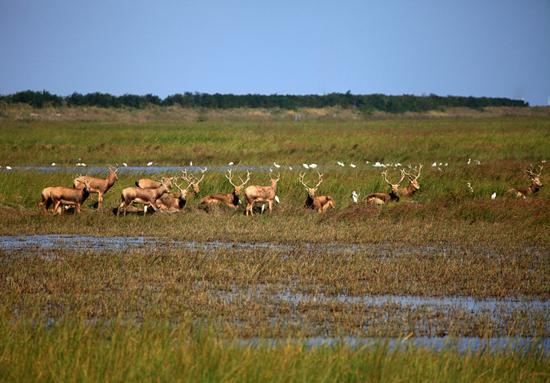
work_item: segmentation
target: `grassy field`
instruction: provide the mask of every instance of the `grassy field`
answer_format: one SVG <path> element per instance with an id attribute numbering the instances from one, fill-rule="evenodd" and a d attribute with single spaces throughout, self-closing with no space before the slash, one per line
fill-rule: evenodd
<path id="1" fill-rule="evenodd" d="M 452 350 L 438 352 L 415 348 L 392 350 L 382 343 L 376 348 L 355 348 L 344 345 L 308 348 L 296 340 L 318 337 L 501 336 L 550 337 L 550 314 L 546 305 L 493 311 L 429 305 L 367 304 L 360 297 L 474 298 L 481 301 L 532 300 L 547 302 L 550 298 L 550 198 L 547 185 L 535 196 L 522 201 L 503 197 L 509 186 L 529 186 L 523 168 L 550 158 L 550 119 L 546 114 L 497 112 L 464 115 L 360 116 L 341 111 L 299 113 L 305 117 L 295 122 L 292 113 L 263 110 L 260 115 L 196 111 L 189 115 L 176 113 L 60 110 L 8 110 L 0 114 L 0 166 L 11 165 L 15 170 L 0 169 L 0 235 L 57 234 L 134 237 L 141 236 L 186 241 L 284 244 L 292 247 L 187 249 L 177 247 L 72 251 L 61 247 L 48 250 L 0 251 L 0 381 L 56 380 L 83 381 L 111 380 L 308 381 L 410 381 L 548 381 L 548 354 L 515 352 L 462 354 Z M 97 198 L 90 196 L 81 215 L 50 216 L 36 208 L 42 187 L 71 184 L 77 169 L 49 173 L 16 168 L 24 165 L 71 166 L 80 161 L 99 167 L 124 162 L 137 167 L 151 160 L 160 165 L 196 165 L 210 167 L 198 196 L 191 197 L 182 213 L 117 217 L 109 210 L 119 204 L 121 191 L 144 174 L 123 172 L 105 198 L 106 211 L 97 212 L 91 206 Z M 267 169 L 275 161 L 282 165 L 278 194 L 281 200 L 271 215 L 244 216 L 241 211 L 215 210 L 208 213 L 196 207 L 201 196 L 232 189 L 222 174 L 213 169 L 231 162 L 263 168 L 252 173 L 252 184 L 269 184 Z M 387 189 L 374 162 L 424 163 L 420 190 L 413 198 L 378 208 L 350 202 L 352 189 L 363 195 Z M 315 162 L 326 177 L 318 192 L 336 198 L 336 208 L 323 216 L 304 209 L 305 191 L 297 179 L 301 164 Z M 242 339 L 289 339 L 287 344 L 253 346 L 238 344 Z M 361 250 L 333 253 L 328 246 L 359 244 Z M 339 167 L 335 161 L 354 162 L 357 168 Z M 399 171 L 391 168 L 389 177 L 396 178 Z M 548 185 L 547 168 L 541 178 Z"/>

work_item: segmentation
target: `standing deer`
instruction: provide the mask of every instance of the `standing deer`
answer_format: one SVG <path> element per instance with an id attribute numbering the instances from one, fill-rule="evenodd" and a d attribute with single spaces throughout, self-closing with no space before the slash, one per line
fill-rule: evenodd
<path id="1" fill-rule="evenodd" d="M 113 168 L 109 166 L 109 173 L 106 179 L 102 179 L 93 177 L 86 175 L 77 177 L 73 182 L 74 187 L 77 188 L 79 183 L 84 183 L 86 180 L 89 184 L 89 193 L 98 193 L 98 209 L 101 209 L 103 205 L 103 196 L 114 184 L 117 179 L 118 181 L 118 168 Z"/>
<path id="2" fill-rule="evenodd" d="M 366 196 L 365 201 L 366 199 L 367 204 L 376 205 L 382 205 L 390 201 L 398 202 L 400 198 L 399 195 L 400 192 L 399 187 L 401 183 L 405 177 L 405 172 L 402 168 L 401 172 L 401 176 L 400 180 L 396 183 L 390 182 L 387 178 L 387 172 L 386 170 L 381 173 L 383 176 L 385 181 L 390 187 L 390 193 L 372 193 Z"/>
<path id="3" fill-rule="evenodd" d="M 271 184 L 270 186 L 260 186 L 252 185 L 247 187 L 244 191 L 245 197 L 247 201 L 247 204 L 245 212 L 246 215 L 253 215 L 253 207 L 256 202 L 268 202 L 268 208 L 270 213 L 272 212 L 273 200 L 275 199 L 276 195 L 277 184 L 280 179 L 280 174 L 278 174 L 277 178 L 270 178 Z"/>
<path id="4" fill-rule="evenodd" d="M 319 213 L 324 213 L 330 208 L 335 208 L 335 200 L 330 196 L 315 196 L 317 190 L 320 185 L 323 181 L 323 174 L 317 172 L 318 176 L 318 183 L 313 187 L 308 186 L 304 181 L 305 173 L 301 173 L 299 177 L 299 181 L 305 188 L 308 194 L 305 203 L 305 208 L 310 208 L 315 210 Z"/>
<path id="5" fill-rule="evenodd" d="M 242 189 L 246 183 L 248 183 L 250 179 L 250 173 L 251 172 L 247 171 L 247 176 L 246 181 L 239 177 L 241 184 L 237 185 L 233 182 L 233 178 L 232 171 L 228 170 L 225 176 L 233 187 L 232 193 L 225 194 L 221 193 L 216 194 L 204 197 L 200 200 L 200 205 L 205 206 L 211 206 L 221 204 L 236 209 L 240 206 L 240 196 Z"/>
<path id="6" fill-rule="evenodd" d="M 530 187 L 518 188 L 510 188 L 507 193 L 516 197 L 517 198 L 527 198 L 527 196 L 537 193 L 543 186 L 543 185 L 540 179 L 542 172 L 543 166 L 542 164 L 538 165 L 537 171 L 535 171 L 532 163 L 529 168 L 525 170 L 526 173 L 530 179 L 531 183 Z"/>
<path id="7" fill-rule="evenodd" d="M 48 187 L 43 189 L 41 193 L 41 201 L 38 205 L 43 207 L 46 213 L 48 209 L 53 203 L 53 214 L 62 214 L 63 209 L 61 208 L 61 204 L 66 205 L 74 205 L 77 213 L 80 213 L 81 204 L 86 200 L 89 195 L 90 185 L 88 180 L 75 182 L 79 188 L 55 187 Z"/>
<path id="8" fill-rule="evenodd" d="M 399 194 L 404 197 L 411 197 L 421 188 L 418 182 L 418 178 L 420 177 L 423 165 L 419 163 L 419 166 L 413 168 L 409 165 L 409 171 L 404 171 L 405 175 L 409 178 L 409 183 L 407 187 L 399 189 Z"/>
<path id="9" fill-rule="evenodd" d="M 144 215 L 147 211 L 147 207 L 150 206 L 155 211 L 157 211 L 156 202 L 162 195 L 168 192 L 172 185 L 171 179 L 163 179 L 159 188 L 151 189 L 144 189 L 137 187 L 129 187 L 122 190 L 121 197 L 122 201 L 117 211 L 117 215 L 119 215 L 122 209 L 126 216 L 127 208 L 134 202 L 144 204 Z"/>

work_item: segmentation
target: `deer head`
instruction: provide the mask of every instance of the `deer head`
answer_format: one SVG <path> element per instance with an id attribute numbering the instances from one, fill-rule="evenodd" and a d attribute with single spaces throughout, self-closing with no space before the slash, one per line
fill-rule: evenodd
<path id="1" fill-rule="evenodd" d="M 182 173 L 181 178 L 187 182 L 192 188 L 194 193 L 197 194 L 200 192 L 200 184 L 203 180 L 205 176 L 204 173 L 200 179 L 197 179 L 194 175 L 190 174 L 188 174 L 187 170 L 183 170 L 181 171 Z"/>
<path id="2" fill-rule="evenodd" d="M 406 171 L 403 171 L 406 176 L 407 176 L 410 182 L 410 187 L 414 189 L 414 191 L 420 190 L 420 186 L 418 182 L 418 178 L 420 177 L 423 165 L 419 163 L 419 166 L 415 166 L 414 168 L 409 165 L 408 169 L 410 170 Z"/>
<path id="3" fill-rule="evenodd" d="M 323 174 L 317 172 L 318 176 L 318 180 L 317 184 L 313 187 L 308 186 L 304 181 L 305 173 L 300 173 L 299 178 L 300 183 L 303 185 L 308 193 L 309 197 L 313 199 L 318 188 L 323 181 L 322 176 L 323 178 Z"/>
<path id="4" fill-rule="evenodd" d="M 401 176 L 400 180 L 396 183 L 394 183 L 390 182 L 387 178 L 387 170 L 384 170 L 381 174 L 383 175 L 385 182 L 389 185 L 391 189 L 391 193 L 395 194 L 396 196 L 399 192 L 399 187 L 402 182 L 404 179 L 406 174 L 404 169 L 402 169 L 401 172 Z"/>
<path id="5" fill-rule="evenodd" d="M 110 166 L 108 167 L 109 173 L 108 178 L 116 181 L 117 179 L 118 181 L 118 167 L 114 168 Z"/>
<path id="6" fill-rule="evenodd" d="M 270 175 L 270 179 L 272 186 L 272 187 L 276 187 L 277 184 L 280 179 L 280 173 L 278 173 L 276 178 L 273 178 L 271 174 Z"/>
<path id="7" fill-rule="evenodd" d="M 542 173 L 543 166 L 542 164 L 538 165 L 538 169 L 534 171 L 534 168 L 532 164 L 531 164 L 527 170 L 526 168 L 526 173 L 529 177 L 532 182 L 532 185 L 538 189 L 542 187 L 543 185 L 540 179 L 540 177 Z"/>
<path id="8" fill-rule="evenodd" d="M 233 187 L 234 187 L 234 194 L 239 195 L 240 195 L 241 192 L 244 185 L 250 181 L 250 173 L 251 172 L 247 171 L 247 176 L 246 180 L 243 180 L 239 175 L 239 178 L 241 182 L 241 184 L 237 185 L 233 182 L 233 178 L 232 171 L 230 168 L 225 176 Z"/>

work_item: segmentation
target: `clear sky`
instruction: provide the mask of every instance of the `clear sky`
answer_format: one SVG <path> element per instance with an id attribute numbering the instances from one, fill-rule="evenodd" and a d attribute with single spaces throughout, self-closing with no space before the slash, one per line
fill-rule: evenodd
<path id="1" fill-rule="evenodd" d="M 123 0 L 0 0 L 0 95 L 28 89 L 49 91 L 61 95 L 99 91 L 119 95 L 125 93 L 167 95 L 184 92 L 286 94 L 321 94 L 335 92 L 402 94 L 427 94 L 523 98 L 533 105 L 546 104 L 550 95 L 550 0 L 487 0 L 379 1 L 341 0 L 337 1 L 263 0 L 238 1 L 188 0 L 163 1 Z"/>

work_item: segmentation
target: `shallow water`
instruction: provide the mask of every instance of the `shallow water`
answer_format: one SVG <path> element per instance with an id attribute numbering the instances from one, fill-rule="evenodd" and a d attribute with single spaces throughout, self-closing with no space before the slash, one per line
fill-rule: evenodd
<path id="1" fill-rule="evenodd" d="M 402 349 L 411 346 L 429 349 L 435 351 L 452 350 L 460 353 L 484 351 L 497 352 L 517 351 L 518 352 L 541 351 L 548 354 L 550 351 L 550 337 L 541 338 L 521 337 L 498 337 L 490 338 L 468 337 L 446 337 L 412 337 L 408 339 L 400 338 L 381 338 L 342 337 L 338 338 L 334 337 L 314 337 L 303 339 L 270 339 L 256 338 L 239 340 L 238 344 L 244 346 L 257 346 L 264 345 L 270 347 L 280 346 L 288 343 L 295 344 L 302 344 L 307 347 L 313 347 L 343 345 L 354 348 L 363 347 L 374 347 L 386 344 L 389 350 Z"/>
<path id="2" fill-rule="evenodd" d="M 132 237 L 120 236 L 112 236 L 104 237 L 74 234 L 44 234 L 38 235 L 0 236 L 0 250 L 11 252 L 25 250 L 50 250 L 63 249 L 77 251 L 108 251 L 141 248 L 176 248 L 206 250 L 221 249 L 268 249 L 288 252 L 297 249 L 304 249 L 315 252 L 344 253 L 371 252 L 382 258 L 403 254 L 447 254 L 453 250 L 446 246 L 396 246 L 388 243 L 380 244 L 358 244 L 332 243 L 326 244 L 312 243 L 285 244 L 266 242 L 235 242 L 213 241 L 203 242 L 167 239 L 139 236 Z"/>
<path id="3" fill-rule="evenodd" d="M 12 172 L 20 171 L 25 172 L 54 173 L 71 173 L 101 175 L 107 175 L 107 166 L 88 166 L 84 167 L 70 166 L 39 166 L 30 165 L 26 166 L 12 166 Z M 158 173 L 178 173 L 183 170 L 194 173 L 198 173 L 204 170 L 205 167 L 197 166 L 155 166 L 135 166 L 119 167 L 119 174 L 132 173 L 157 174 Z M 221 165 L 215 166 L 208 166 L 206 171 L 210 172 L 223 173 L 230 169 L 241 171 L 262 172 L 269 172 L 270 166 L 251 166 L 241 165 L 237 168 L 233 166 Z"/>

